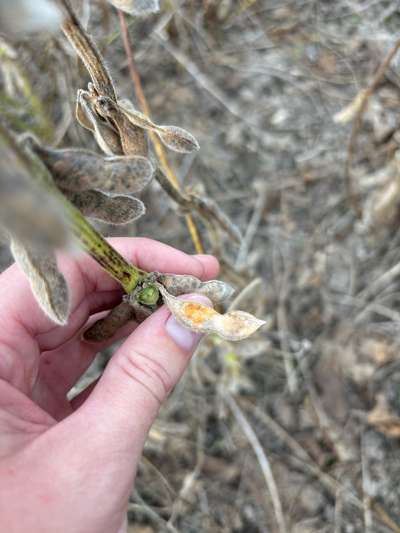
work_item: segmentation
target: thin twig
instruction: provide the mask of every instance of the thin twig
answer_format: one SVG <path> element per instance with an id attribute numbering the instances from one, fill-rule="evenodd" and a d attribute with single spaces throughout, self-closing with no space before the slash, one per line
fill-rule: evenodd
<path id="1" fill-rule="evenodd" d="M 216 225 L 227 233 L 236 243 L 242 242 L 242 235 L 237 227 L 219 207 L 213 199 L 199 196 L 195 194 L 186 192 L 184 193 L 172 183 L 161 169 L 157 168 L 154 176 L 165 192 L 182 208 L 183 212 L 195 211 L 202 219 L 205 225 L 208 226 L 211 235 Z M 215 235 L 213 241 L 217 242 L 218 237 Z"/>
<path id="2" fill-rule="evenodd" d="M 249 222 L 237 256 L 235 268 L 239 270 L 245 266 L 244 264 L 250 250 L 251 245 L 261 222 L 267 199 L 267 192 L 268 188 L 265 182 L 256 183 L 257 198 L 253 213 Z"/>
<path id="3" fill-rule="evenodd" d="M 282 255 L 283 267 L 283 273 L 275 263 L 274 270 L 277 276 L 279 272 L 279 290 L 278 294 L 277 319 L 278 326 L 280 333 L 280 341 L 284 366 L 286 375 L 288 388 L 290 393 L 293 394 L 298 390 L 298 378 L 290 348 L 288 334 L 289 336 L 289 327 L 287 317 L 286 305 L 290 290 L 289 286 L 290 272 L 286 264 L 284 257 Z"/>
<path id="4" fill-rule="evenodd" d="M 307 471 L 317 478 L 326 490 L 333 496 L 334 496 L 341 487 L 335 479 L 321 470 L 321 469 L 318 465 L 301 445 L 282 427 L 267 413 L 248 401 L 241 400 L 241 404 L 245 404 L 253 413 L 256 418 L 261 422 L 279 439 L 290 449 L 294 457 L 299 459 L 303 465 L 307 465 Z"/>
<path id="5" fill-rule="evenodd" d="M 184 509 L 184 502 L 190 501 L 190 494 L 195 491 L 197 486 L 196 482 L 200 474 L 203 467 L 205 457 L 204 450 L 204 432 L 201 428 L 198 430 L 197 441 L 197 459 L 195 467 L 190 473 L 185 476 L 183 483 L 176 500 L 173 505 L 170 520 L 169 518 L 168 524 L 172 526 Z"/>
<path id="6" fill-rule="evenodd" d="M 363 503 L 363 507 L 364 523 L 365 533 L 373 533 L 373 518 L 371 508 L 371 497 L 369 494 L 367 479 L 369 474 L 367 470 L 367 463 L 365 455 L 365 451 L 366 443 L 363 434 L 361 441 L 361 467 L 362 483 Z"/>
<path id="7" fill-rule="evenodd" d="M 345 173 L 347 193 L 348 198 L 352 207 L 359 218 L 361 215 L 361 209 L 359 203 L 358 195 L 356 193 L 351 173 L 351 168 L 354 156 L 356 139 L 361 125 L 363 115 L 366 109 L 369 100 L 371 96 L 375 91 L 381 82 L 392 60 L 400 48 L 400 39 L 398 39 L 385 57 L 369 85 L 362 93 L 358 95 L 360 99 L 358 103 L 357 110 L 355 117 L 353 120 L 351 133 L 347 149 L 347 155 L 345 167 Z"/>
<path id="8" fill-rule="evenodd" d="M 151 520 L 155 523 L 158 528 L 162 528 L 158 531 L 165 532 L 174 533 L 178 533 L 177 529 L 173 525 L 168 523 L 151 508 L 143 499 L 136 490 L 134 493 L 134 499 L 140 503 L 136 503 L 130 502 L 128 505 L 128 511 L 144 514 Z"/>
<path id="9" fill-rule="evenodd" d="M 253 429 L 233 397 L 228 393 L 225 394 L 225 399 L 238 423 L 253 449 L 259 463 L 271 497 L 277 523 L 280 533 L 286 533 L 287 531 L 278 489 L 271 468 L 270 463 L 258 438 Z"/>

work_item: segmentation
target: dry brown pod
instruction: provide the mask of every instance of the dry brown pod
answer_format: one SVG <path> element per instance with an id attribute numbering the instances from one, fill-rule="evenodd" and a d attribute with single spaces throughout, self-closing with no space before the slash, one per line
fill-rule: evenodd
<path id="1" fill-rule="evenodd" d="M 174 151 L 180 153 L 190 153 L 200 149 L 199 143 L 191 133 L 180 127 L 167 125 L 158 125 L 151 121 L 150 118 L 134 108 L 130 101 L 124 99 L 118 101 L 119 109 L 133 125 L 146 130 L 152 131 L 156 133 L 165 146 Z"/>
<path id="2" fill-rule="evenodd" d="M 40 249 L 33 250 L 29 245 L 25 245 L 13 238 L 10 247 L 15 260 L 29 280 L 32 291 L 37 301 L 42 309 L 51 320 L 60 325 L 66 325 L 69 313 L 69 294 L 67 285 L 64 277 L 58 270 L 54 253 L 48 250 Z"/>
<path id="3" fill-rule="evenodd" d="M 123 110 L 120 101 L 116 102 L 110 98 L 105 96 L 92 95 L 91 99 L 93 107 L 99 117 L 107 120 L 118 132 L 123 154 L 129 156 L 136 155 L 147 156 L 148 152 L 148 140 L 146 131 L 147 127 L 143 126 L 142 122 L 139 124 L 131 120 Z M 146 124 L 150 121 L 147 120 Z"/>
<path id="4" fill-rule="evenodd" d="M 74 192 L 62 190 L 66 197 L 80 210 L 83 215 L 111 224 L 118 225 L 123 225 L 133 221 L 144 215 L 145 211 L 145 206 L 140 200 L 131 196 L 117 195 L 119 196 L 111 196 L 96 190 L 90 190 L 79 192 Z"/>
<path id="5" fill-rule="evenodd" d="M 235 290 L 228 284 L 218 280 L 214 280 L 203 282 L 194 276 L 186 275 L 167 274 L 157 273 L 156 276 L 157 281 L 162 284 L 171 295 L 178 296 L 194 292 L 206 296 L 215 304 L 221 303 L 231 297 Z"/>
<path id="6" fill-rule="evenodd" d="M 238 341 L 247 338 L 260 328 L 265 322 L 246 312 L 240 311 L 234 311 L 223 315 L 211 308 L 193 301 L 179 299 L 171 295 L 167 291 L 161 284 L 157 284 L 165 303 L 170 310 L 177 321 L 179 323 L 192 331 L 202 333 L 214 333 L 227 340 L 234 341 Z"/>
<path id="7" fill-rule="evenodd" d="M 175 126 L 158 126 L 155 131 L 164 145 L 175 152 L 187 154 L 196 151 L 200 149 L 199 143 L 192 134 L 182 128 Z"/>
<path id="8" fill-rule="evenodd" d="M 97 115 L 97 112 L 93 109 L 91 100 L 92 96 L 91 92 L 80 89 L 77 94 L 77 98 L 75 116 L 80 125 L 93 133 L 95 139 L 98 145 L 106 155 L 123 155 L 123 149 L 121 144 L 119 132 L 109 123 Z M 94 90 L 90 84 L 91 91 L 95 91 Z"/>
<path id="9" fill-rule="evenodd" d="M 144 189 L 151 181 L 154 171 L 154 167 L 146 157 L 138 156 L 130 157 L 120 156 L 104 157 L 88 150 L 78 149 L 52 149 L 34 144 L 33 148 L 45 164 L 54 178 L 55 183 L 61 188 L 73 191 L 81 191 L 91 189 L 98 189 L 104 192 L 117 193 L 135 193 Z"/>
<path id="10" fill-rule="evenodd" d="M 128 302 L 123 302 L 110 311 L 110 312 L 106 317 L 95 322 L 84 334 L 84 340 L 91 342 L 101 342 L 112 338 L 121 327 L 131 320 L 135 319 L 135 313 L 133 308 Z"/>

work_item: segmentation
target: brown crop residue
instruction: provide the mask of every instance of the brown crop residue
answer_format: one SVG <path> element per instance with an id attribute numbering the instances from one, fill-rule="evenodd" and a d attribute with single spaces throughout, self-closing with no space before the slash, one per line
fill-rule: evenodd
<path id="1" fill-rule="evenodd" d="M 190 303 L 186 302 L 182 308 L 183 314 L 192 324 L 196 326 L 200 326 L 204 324 L 208 320 L 218 313 L 211 308 L 205 306 L 197 303 Z"/>

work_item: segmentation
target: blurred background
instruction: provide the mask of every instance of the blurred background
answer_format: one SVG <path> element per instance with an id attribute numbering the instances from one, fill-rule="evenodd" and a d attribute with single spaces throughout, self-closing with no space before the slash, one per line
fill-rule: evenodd
<path id="1" fill-rule="evenodd" d="M 216 235 L 194 214 L 205 251 L 217 254 L 223 265 L 221 277 L 237 288 L 234 305 L 265 319 L 268 324 L 249 340 L 233 344 L 210 336 L 202 344 L 186 376 L 164 408 L 149 437 L 130 506 L 130 533 L 175 532 L 383 533 L 400 531 L 400 445 L 400 234 L 399 106 L 400 102 L 399 3 L 395 0 L 202 0 L 161 0 L 159 13 L 143 17 L 126 17 L 136 64 L 153 119 L 159 124 L 176 124 L 194 133 L 202 148 L 195 156 L 168 155 L 183 190 L 194 190 L 214 200 L 244 235 L 239 245 L 223 234 Z M 88 75 L 60 31 L 28 33 L 5 23 L 2 4 L 0 43 L 0 113 L 14 132 L 33 131 L 46 145 L 98 149 L 91 135 L 74 120 L 76 89 L 87 86 Z M 104 55 L 120 95 L 137 102 L 123 45 L 117 12 L 106 0 L 75 0 L 74 6 Z M 139 235 L 157 239 L 193 254 L 195 250 L 181 212 L 155 182 L 141 196 L 147 207 L 146 215 L 126 229 L 97 224 L 105 235 Z M 98 376 L 111 353 L 101 354 L 79 387 Z M 1 270 L 12 262 L 7 247 L 0 248 Z"/>

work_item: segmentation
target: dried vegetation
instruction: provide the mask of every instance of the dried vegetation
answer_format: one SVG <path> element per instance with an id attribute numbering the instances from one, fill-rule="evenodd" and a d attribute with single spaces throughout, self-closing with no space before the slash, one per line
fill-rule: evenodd
<path id="1" fill-rule="evenodd" d="M 222 279 L 239 289 L 227 312 L 244 309 L 266 320 L 267 325 L 249 339 L 234 343 L 211 334 L 202 344 L 184 380 L 167 403 L 149 437 L 129 511 L 132 533 L 171 532 L 200 532 L 383 533 L 400 531 L 399 450 L 400 427 L 399 306 L 400 278 L 400 194 L 399 153 L 400 89 L 398 41 L 399 11 L 395 0 L 282 1 L 161 1 L 161 11 L 144 18 L 118 16 L 103 0 L 75 2 L 105 57 L 120 94 L 134 101 L 136 108 L 161 124 L 170 122 L 182 125 L 198 138 L 201 150 L 187 156 L 165 154 L 162 143 L 172 145 L 175 131 L 146 122 L 154 151 L 155 179 L 140 194 L 148 213 L 122 227 L 98 225 L 106 235 L 127 234 L 154 237 L 193 253 L 193 245 L 217 254 L 223 265 Z M 98 146 L 128 154 L 115 135 L 119 123 L 133 114 L 124 102 L 96 108 L 89 88 L 78 102 L 88 111 L 81 120 L 86 130 L 75 121 L 76 90 L 87 85 L 89 77 L 63 39 L 31 38 L 1 45 L 2 83 L 0 109 L 16 132 L 30 131 L 51 146 L 43 156 L 47 166 L 64 164 L 65 148 L 82 146 L 98 154 L 70 171 L 75 181 L 71 196 L 87 192 L 86 169 L 108 183 L 98 185 L 104 191 L 125 195 L 125 180 L 110 182 L 106 167 L 102 178 L 93 169 L 104 164 Z M 110 325 L 111 331 L 131 315 L 125 301 L 115 310 Z M 98 132 L 89 116 L 93 111 L 114 117 Z M 109 355 L 104 353 L 85 380 L 93 379 Z M 144 167 L 135 159 L 136 172 L 146 182 Z M 174 296 L 174 280 L 163 279 Z M 112 1 L 121 8 L 130 2 Z M 130 55 L 125 30 L 129 30 Z M 75 157 L 86 158 L 83 150 Z"/>

